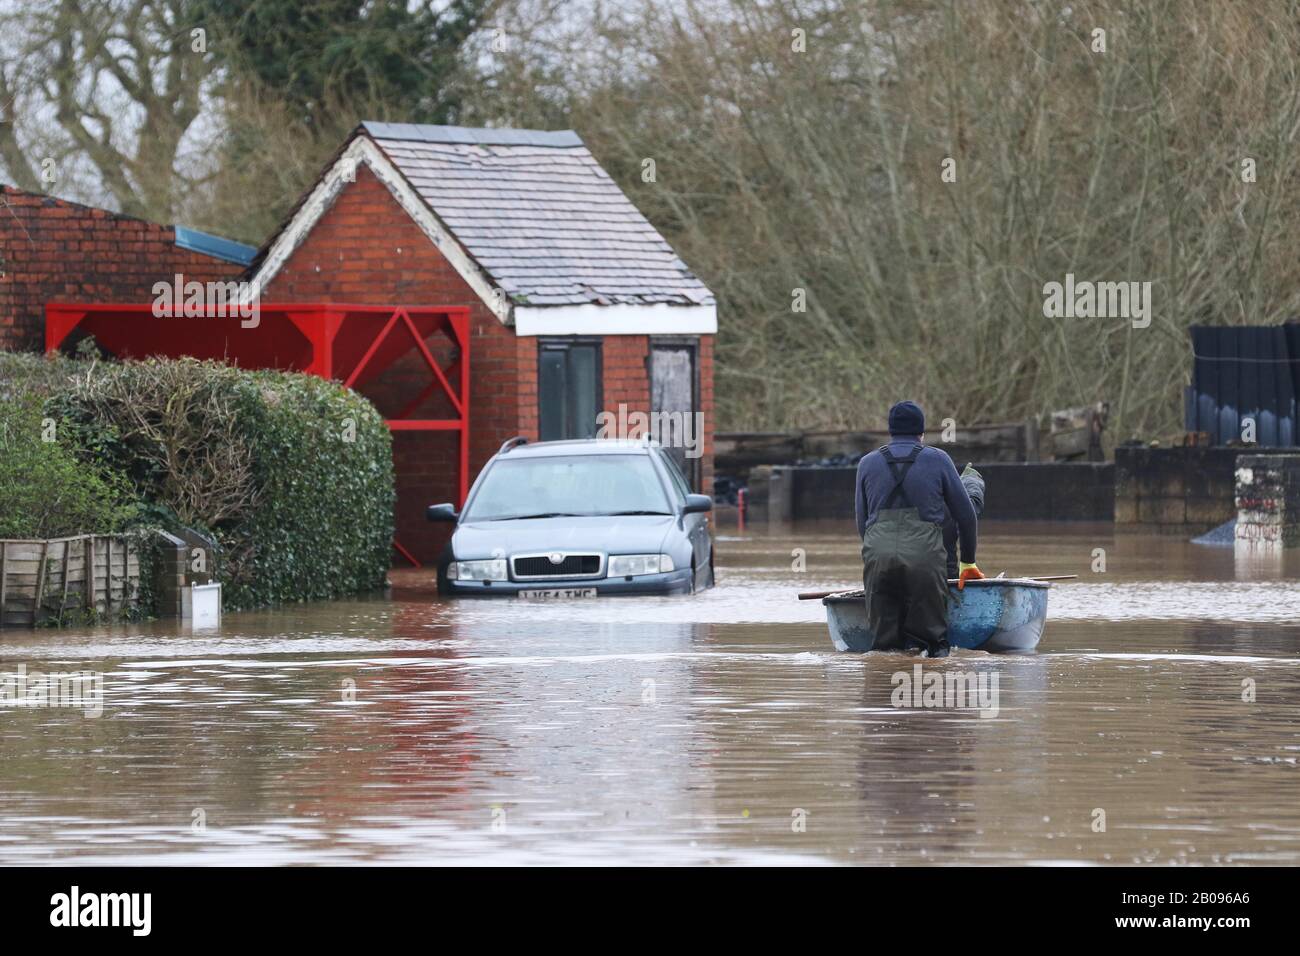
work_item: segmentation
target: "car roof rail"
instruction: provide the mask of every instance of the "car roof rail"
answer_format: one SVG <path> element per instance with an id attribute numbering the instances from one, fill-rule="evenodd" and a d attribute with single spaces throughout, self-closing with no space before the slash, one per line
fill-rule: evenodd
<path id="1" fill-rule="evenodd" d="M 497 454 L 503 454 L 516 447 L 528 443 L 528 439 L 523 436 L 515 436 L 505 441 L 501 446 Z"/>

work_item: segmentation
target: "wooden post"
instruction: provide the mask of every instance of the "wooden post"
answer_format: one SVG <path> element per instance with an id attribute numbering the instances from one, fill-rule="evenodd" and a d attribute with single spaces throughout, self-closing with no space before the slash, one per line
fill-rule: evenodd
<path id="1" fill-rule="evenodd" d="M 111 617 L 112 609 L 112 537 L 110 536 L 105 538 L 106 552 L 106 615 Z"/>
<path id="2" fill-rule="evenodd" d="M 44 595 L 45 577 L 45 562 L 48 551 L 49 540 L 42 540 L 41 545 L 41 553 L 38 559 L 36 589 L 33 608 L 33 626 L 37 625 Z"/>
<path id="3" fill-rule="evenodd" d="M 4 625 L 4 615 L 7 603 L 7 560 L 8 542 L 0 542 L 0 630 Z"/>
<path id="4" fill-rule="evenodd" d="M 84 607 L 88 614 L 93 615 L 97 609 L 95 594 L 95 537 L 92 533 L 84 539 L 83 557 L 84 563 Z"/>
<path id="5" fill-rule="evenodd" d="M 1031 417 L 1025 421 L 1025 456 L 1023 460 L 1030 462 L 1037 462 L 1041 460 L 1040 448 L 1039 425 L 1036 417 Z"/>
<path id="6" fill-rule="evenodd" d="M 70 559 L 72 539 L 64 539 L 63 544 L 62 585 L 62 590 L 60 608 L 60 618 L 66 613 L 66 608 L 69 586 Z"/>

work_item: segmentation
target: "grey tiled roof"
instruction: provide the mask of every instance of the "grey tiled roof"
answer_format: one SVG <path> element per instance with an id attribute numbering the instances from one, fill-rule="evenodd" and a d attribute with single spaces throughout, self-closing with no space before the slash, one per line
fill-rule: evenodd
<path id="1" fill-rule="evenodd" d="M 365 122 L 364 129 L 488 276 L 517 304 L 537 305 L 616 304 L 713 304 L 713 295 L 691 272 L 597 162 L 573 131 L 500 130 Z"/>

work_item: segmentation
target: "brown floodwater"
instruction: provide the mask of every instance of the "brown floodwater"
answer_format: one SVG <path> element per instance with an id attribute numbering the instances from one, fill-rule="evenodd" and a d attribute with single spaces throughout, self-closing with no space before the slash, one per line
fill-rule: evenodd
<path id="1" fill-rule="evenodd" d="M 0 707 L 0 863 L 652 863 L 1300 863 L 1300 552 L 1258 557 L 1166 538 L 1112 534 L 1110 528 L 982 527 L 980 565 L 988 573 L 1081 575 L 1051 591 L 1048 625 L 1038 654 L 1002 657 L 963 650 L 922 670 L 996 679 L 996 708 L 894 706 L 895 683 L 921 662 L 900 654 L 844 655 L 831 648 L 819 603 L 795 601 L 796 591 L 854 584 L 861 571 L 850 526 L 722 529 L 717 588 L 695 597 L 615 599 L 540 606 L 509 601 L 439 602 L 426 571 L 395 571 L 392 596 L 227 615 L 218 629 L 198 632 L 172 624 L 0 634 L 0 673 L 90 671 L 103 677 L 102 715 L 71 708 Z"/>

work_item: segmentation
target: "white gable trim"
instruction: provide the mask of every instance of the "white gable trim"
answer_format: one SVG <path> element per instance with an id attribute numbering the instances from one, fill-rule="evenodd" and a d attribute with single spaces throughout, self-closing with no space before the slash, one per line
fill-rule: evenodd
<path id="1" fill-rule="evenodd" d="M 383 184 L 492 313 L 506 325 L 510 319 L 510 304 L 506 295 L 495 286 L 432 212 L 388 158 L 367 136 L 357 136 L 318 184 L 274 242 L 251 282 L 251 294 L 259 297 L 335 201 L 345 186 L 355 181 L 355 171 L 364 163 Z"/>
<path id="2" fill-rule="evenodd" d="M 713 334 L 717 332 L 716 304 L 681 306 L 665 304 L 637 305 L 607 305 L 583 304 L 567 306 L 532 306 L 516 305 L 513 310 L 516 335 L 524 336 L 547 335 L 630 335 Z"/>

